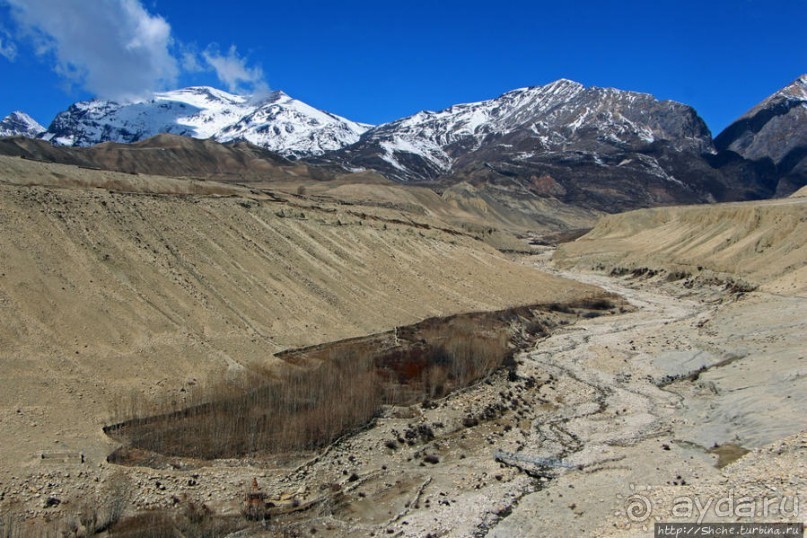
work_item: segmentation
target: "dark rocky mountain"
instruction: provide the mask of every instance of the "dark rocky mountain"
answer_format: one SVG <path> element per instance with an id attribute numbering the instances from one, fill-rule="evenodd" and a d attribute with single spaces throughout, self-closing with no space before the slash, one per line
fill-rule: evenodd
<path id="1" fill-rule="evenodd" d="M 16 111 L 3 118 L 0 122 L 0 137 L 11 137 L 15 136 L 34 137 L 38 136 L 44 132 L 45 128 L 24 112 Z"/>
<path id="2" fill-rule="evenodd" d="M 803 75 L 794 82 L 766 99 L 739 118 L 715 138 L 715 145 L 722 153 L 738 155 L 748 160 L 754 161 L 757 167 L 768 171 L 774 178 L 773 190 L 777 196 L 786 196 L 807 184 L 807 75 Z"/>
<path id="3" fill-rule="evenodd" d="M 546 85 L 515 90 L 491 100 L 454 106 L 438 112 L 427 111 L 370 129 L 354 144 L 322 156 L 321 160 L 349 167 L 373 169 L 394 180 L 409 183 L 429 183 L 438 187 L 465 181 L 478 186 L 510 191 L 513 196 L 552 197 L 566 204 L 612 212 L 641 207 L 675 203 L 695 203 L 765 197 L 766 190 L 744 159 L 719 160 L 707 126 L 691 107 L 672 101 L 659 101 L 651 95 L 608 88 L 588 87 L 566 79 Z"/>

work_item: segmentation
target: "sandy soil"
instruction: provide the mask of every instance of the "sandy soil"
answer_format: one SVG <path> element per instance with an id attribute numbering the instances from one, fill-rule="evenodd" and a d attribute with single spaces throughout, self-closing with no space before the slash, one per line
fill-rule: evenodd
<path id="1" fill-rule="evenodd" d="M 163 399 L 180 403 L 189 389 L 223 375 L 238 379 L 248 365 L 272 365 L 276 351 L 383 331 L 434 316 L 580 298 L 598 293 L 595 288 L 560 279 L 513 262 L 466 231 L 456 230 L 437 220 L 383 207 L 349 206 L 219 184 L 112 173 L 4 158 L 0 167 L 0 434 L 5 441 L 0 459 L 0 503 L 42 509 L 42 496 L 29 477 L 82 460 L 100 479 L 114 471 L 102 462 L 115 446 L 101 431 L 122 401 Z M 61 490 L 61 495 L 85 496 L 77 485 Z"/>
<path id="2" fill-rule="evenodd" d="M 804 205 L 789 200 L 709 214 L 668 209 L 606 219 L 596 243 L 591 236 L 560 251 L 560 270 L 550 263 L 551 249 L 533 258 L 509 260 L 470 237 L 396 221 L 389 208 L 368 208 L 368 219 L 339 207 L 305 208 L 306 219 L 276 214 L 282 202 L 249 198 L 174 198 L 2 185 L 0 252 L 4 252 L 0 308 L 4 308 L 0 432 L 6 440 L 0 462 L 0 508 L 35 517 L 21 527 L 32 532 L 46 519 L 73 521 L 88 502 L 108 511 L 110 499 L 124 499 L 128 510 L 162 509 L 179 516 L 191 502 L 206 506 L 219 517 L 238 514 L 253 479 L 280 512 L 265 528 L 255 523 L 240 535 L 397 536 L 646 536 L 653 521 L 695 521 L 672 512 L 678 498 L 717 499 L 729 496 L 763 499 L 803 498 L 807 472 L 806 413 L 807 301 L 801 255 Z M 637 310 L 591 319 L 580 315 L 517 358 L 516 377 L 503 373 L 426 407 L 390 408 L 371 427 L 320 452 L 266 460 L 179 461 L 165 468 L 121 467 L 102 461 L 114 445 L 99 431 L 115 393 L 133 388 L 152 394 L 178 391 L 203 373 L 263 359 L 277 349 L 381 330 L 429 315 L 541 300 L 561 300 L 593 294 L 596 288 L 619 293 Z M 770 237 L 770 247 L 752 255 L 740 246 L 703 251 L 703 270 L 670 281 L 669 272 L 686 265 L 696 235 L 693 227 L 676 236 L 672 220 L 686 224 L 693 214 L 709 240 L 747 246 Z M 610 268 L 624 262 L 663 270 L 655 276 L 609 276 Z M 716 276 L 728 274 L 756 281 L 758 291 L 739 293 Z M 807 520 L 803 512 L 757 517 L 753 520 Z M 739 214 L 738 225 L 753 242 L 721 226 Z M 665 246 L 642 258 L 636 244 L 661 245 Z M 780 253 L 764 266 L 754 262 L 768 250 Z M 635 501 L 649 502 L 646 514 L 631 512 Z M 737 520 L 712 514 L 706 520 Z"/>
<path id="3" fill-rule="evenodd" d="M 769 292 L 790 295 L 804 295 L 807 290 L 807 249 L 803 243 L 807 231 L 807 198 L 798 197 L 757 202 L 649 209 L 608 216 L 600 220 L 589 234 L 560 248 L 557 257 L 558 263 L 565 267 L 612 269 L 618 267 L 625 268 L 650 267 L 707 279 L 713 277 L 745 280 Z"/>
<path id="4" fill-rule="evenodd" d="M 570 532 L 592 532 L 599 536 L 645 536 L 653 521 L 686 521 L 672 513 L 675 500 L 686 495 L 717 499 L 730 495 L 761 498 L 803 495 L 807 446 L 803 420 L 807 404 L 797 396 L 807 388 L 801 374 L 807 350 L 800 336 L 806 328 L 805 301 L 771 302 L 771 295 L 755 293 L 738 298 L 717 287 L 688 289 L 660 278 L 646 279 L 563 272 L 568 276 L 620 293 L 639 309 L 635 312 L 578 321 L 537 344 L 535 350 L 519 357 L 515 382 L 502 375 L 438 402 L 436 408 L 391 409 L 369 430 L 338 442 L 323 454 L 284 462 L 234 461 L 189 464 L 185 469 L 122 468 L 122 475 L 110 480 L 107 466 L 39 464 L 28 477 L 11 481 L 5 491 L 33 500 L 80 490 L 124 487 L 136 507 L 174 509 L 174 498 L 204 502 L 218 514 L 238 513 L 241 498 L 254 478 L 274 503 L 306 510 L 274 519 L 266 531 L 254 527 L 250 534 L 272 536 L 287 531 L 330 536 L 381 535 L 412 536 L 568 536 Z M 721 469 L 714 444 L 729 444 L 753 450 L 749 455 Z M 636 498 L 648 499 L 653 508 L 646 518 L 632 520 L 625 512 Z M 508 410 L 470 427 L 464 421 L 501 402 Z M 435 439 L 414 436 L 414 444 L 387 443 L 427 425 Z M 789 323 L 760 323 L 772 309 L 785 313 Z M 771 380 L 770 365 L 775 359 L 780 376 Z M 525 261 L 548 270 L 544 258 Z M 698 380 L 686 376 L 701 369 Z"/>

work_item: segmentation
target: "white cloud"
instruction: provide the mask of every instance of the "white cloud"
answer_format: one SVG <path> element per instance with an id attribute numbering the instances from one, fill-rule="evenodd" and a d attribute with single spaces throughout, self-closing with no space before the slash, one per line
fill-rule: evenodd
<path id="1" fill-rule="evenodd" d="M 15 60 L 17 52 L 16 46 L 10 39 L 7 33 L 0 28 L 0 55 L 8 60 L 13 62 Z"/>
<path id="2" fill-rule="evenodd" d="M 183 71 L 191 73 L 196 73 L 201 72 L 205 70 L 204 66 L 200 64 L 197 54 L 191 51 L 186 51 L 181 54 L 181 63 Z"/>
<path id="3" fill-rule="evenodd" d="M 191 74 L 212 70 L 229 91 L 242 94 L 251 93 L 256 100 L 264 97 L 269 91 L 261 66 L 250 66 L 233 45 L 223 53 L 216 44 L 209 45 L 201 54 L 195 44 L 186 44 L 173 39 L 170 25 L 161 16 L 149 13 L 143 6 L 142 0 L 0 0 L 11 8 L 11 15 L 17 26 L 16 35 L 30 39 L 37 54 L 54 61 L 53 69 L 70 83 L 78 85 L 98 97 L 124 101 L 147 97 L 156 90 L 174 87 L 181 72 Z M 18 51 L 7 33 L 0 28 L 0 55 L 13 61 Z"/>
<path id="4" fill-rule="evenodd" d="M 0 37 L 0 55 L 10 61 L 14 61 L 16 57 L 16 48 L 14 44 Z"/>
<path id="5" fill-rule="evenodd" d="M 219 80 L 226 85 L 229 91 L 236 93 L 246 93 L 251 92 L 257 96 L 267 93 L 269 88 L 265 80 L 263 71 L 260 66 L 248 67 L 245 58 L 239 57 L 236 47 L 232 45 L 225 54 L 221 54 L 217 47 L 213 46 L 204 51 L 202 55 L 205 61 L 216 73 Z"/>
<path id="6" fill-rule="evenodd" d="M 72 82 L 78 84 L 99 97 L 127 100 L 146 96 L 155 90 L 174 85 L 179 73 L 178 62 L 168 49 L 172 43 L 171 27 L 162 17 L 148 13 L 138 0 L 5 0 L 12 6 L 12 15 L 23 31 L 34 39 L 36 49 L 41 53 L 53 53 L 56 62 L 55 70 Z"/>

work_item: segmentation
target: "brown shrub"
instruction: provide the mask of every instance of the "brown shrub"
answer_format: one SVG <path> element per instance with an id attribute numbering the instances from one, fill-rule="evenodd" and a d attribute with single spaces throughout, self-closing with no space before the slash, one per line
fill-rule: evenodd
<path id="1" fill-rule="evenodd" d="M 486 377 L 513 359 L 509 334 L 532 319 L 529 308 L 483 314 L 471 314 L 442 319 L 436 318 L 396 330 L 395 344 L 390 348 L 389 338 L 377 335 L 361 339 L 354 339 L 285 354 L 286 366 L 278 375 L 253 369 L 241 384 L 223 380 L 192 388 L 181 403 L 173 399 L 145 404 L 133 398 L 117 402 L 114 413 L 129 419 L 107 427 L 106 432 L 124 442 L 124 448 L 110 456 L 110 461 L 126 463 L 128 454 L 137 454 L 130 447 L 169 456 L 207 458 L 235 457 L 262 452 L 285 452 L 319 448 L 371 421 L 384 404 L 406 404 L 438 398 Z"/>

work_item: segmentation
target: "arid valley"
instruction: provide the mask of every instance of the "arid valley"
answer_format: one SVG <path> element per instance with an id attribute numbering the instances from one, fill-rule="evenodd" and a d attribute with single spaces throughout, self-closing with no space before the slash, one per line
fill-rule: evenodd
<path id="1" fill-rule="evenodd" d="M 804 43 L 807 0 L 718 0 L 430 1 L 0 0 L 0 409 L 0 538 L 466 538 L 803 537 L 807 516 L 807 60 Z"/>
<path id="2" fill-rule="evenodd" d="M 602 219 L 586 236 L 558 247 L 526 244 L 502 253 L 489 245 L 506 239 L 450 223 L 461 209 L 438 198 L 412 212 L 411 193 L 394 185 L 344 183 L 345 200 L 316 187 L 278 189 L 127 174 L 2 157 L 2 367 L 0 499 L 5 535 L 223 535 L 558 536 L 556 528 L 614 536 L 642 535 L 654 521 L 697 521 L 700 512 L 675 520 L 674 500 L 683 496 L 777 497 L 785 510 L 755 520 L 781 521 L 803 499 L 807 443 L 804 433 L 807 308 L 804 243 L 807 200 L 802 194 L 771 201 L 639 210 Z M 365 418 L 338 416 L 341 425 L 322 438 L 282 441 L 271 432 L 261 448 L 241 442 L 203 450 L 204 435 L 254 436 L 255 428 L 206 429 L 214 414 L 228 410 L 203 406 L 274 384 L 297 371 L 325 386 L 341 378 L 343 366 L 351 379 L 323 397 L 329 411 L 341 406 L 370 405 Z M 461 381 L 429 363 L 456 360 L 425 352 L 455 333 L 475 346 L 505 345 L 508 357 Z M 375 404 L 353 362 L 368 361 L 387 377 Z M 297 397 L 285 407 L 272 406 L 272 429 L 297 419 L 292 408 L 311 406 Z M 260 522 L 246 517 L 250 498 L 260 500 Z M 651 503 L 647 514 L 626 512 L 637 499 Z M 324 377 L 314 374 L 335 360 L 341 366 Z M 441 353 L 461 355 L 460 347 L 442 343 Z M 170 418 L 181 409 L 198 409 L 191 417 Z"/>

